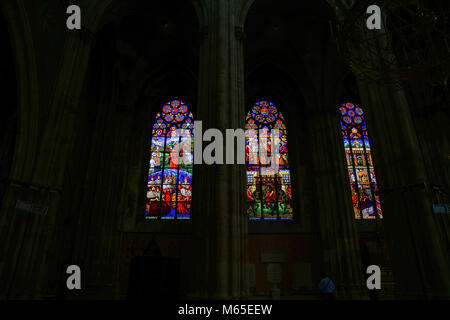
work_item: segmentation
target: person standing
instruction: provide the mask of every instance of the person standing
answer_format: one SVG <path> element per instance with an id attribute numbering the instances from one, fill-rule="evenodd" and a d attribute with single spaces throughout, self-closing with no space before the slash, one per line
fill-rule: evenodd
<path id="1" fill-rule="evenodd" d="M 335 289 L 334 283 L 333 282 L 327 273 L 324 273 L 324 275 L 322 279 L 319 283 L 318 287 L 320 291 L 320 295 L 321 299 L 326 301 L 333 300 L 333 292 Z"/>

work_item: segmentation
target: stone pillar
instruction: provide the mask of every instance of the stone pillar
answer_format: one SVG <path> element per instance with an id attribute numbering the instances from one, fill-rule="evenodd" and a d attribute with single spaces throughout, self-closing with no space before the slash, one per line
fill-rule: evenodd
<path id="1" fill-rule="evenodd" d="M 449 94 L 424 81 L 411 84 L 408 87 L 408 92 L 412 98 L 410 99 L 412 116 L 416 130 L 421 134 L 417 136 L 421 149 L 424 160 L 425 168 L 430 184 L 435 185 L 432 199 L 434 204 L 448 204 L 450 200 L 448 192 L 450 188 L 450 126 L 448 125 L 450 116 L 450 105 L 444 103 L 449 100 Z M 434 219 L 436 224 L 440 230 L 441 236 L 447 245 L 447 251 L 450 252 L 450 215 L 442 214 L 435 214 Z"/>
<path id="2" fill-rule="evenodd" d="M 107 97 L 108 93 L 112 98 L 116 88 L 106 85 L 101 90 L 103 99 L 100 100 L 98 112 L 99 116 L 92 135 L 86 171 L 84 178 L 84 191 L 77 201 L 81 201 L 73 240 L 73 247 L 70 257 L 71 262 L 80 266 L 84 273 L 83 283 L 84 287 L 83 298 L 94 299 L 117 299 L 119 295 L 119 273 L 122 261 L 122 242 L 123 234 L 120 230 L 121 221 L 126 210 L 129 164 L 132 154 L 129 145 L 133 122 L 133 105 L 119 110 L 114 103 L 116 99 Z M 78 292 L 70 292 L 68 294 L 76 296 Z"/>
<path id="3" fill-rule="evenodd" d="M 2 243 L 0 271 L 0 297 L 8 299 L 42 298 L 46 294 L 49 278 L 56 269 L 55 235 L 56 223 L 60 206 L 60 194 L 66 166 L 74 134 L 74 125 L 90 53 L 92 35 L 89 29 L 94 30 L 98 22 L 98 16 L 109 2 L 107 1 L 101 5 L 92 4 L 83 9 L 83 17 L 82 30 L 68 33 L 62 57 L 61 69 L 55 81 L 55 90 L 51 99 L 49 116 L 42 124 L 43 135 L 38 147 L 35 136 L 28 140 L 22 138 L 31 132 L 36 134 L 38 114 L 37 105 L 38 82 L 32 68 L 30 72 L 31 80 L 19 79 L 20 83 L 36 80 L 32 85 L 33 93 L 21 92 L 25 87 L 19 85 L 19 94 L 30 100 L 27 105 L 20 102 L 20 118 L 26 115 L 19 123 L 17 146 L 17 155 L 13 164 L 10 185 L 2 205 L 0 215 L 0 239 Z M 15 207 L 17 199 L 48 206 L 47 216 L 17 211 Z M 18 1 L 14 6 L 12 1 L 5 4 L 10 16 L 17 16 L 17 21 L 23 21 L 25 31 L 29 27 L 23 1 Z M 27 58 L 20 53 L 18 65 L 23 67 Z M 31 57 L 36 49 L 32 48 L 21 48 L 25 52 L 30 50 Z M 37 108 L 29 111 L 34 117 L 29 116 L 27 109 L 33 106 Z M 25 34 L 24 39 L 29 39 L 29 34 Z M 31 62 L 26 62 L 34 65 L 34 56 Z M 18 33 L 13 37 L 22 38 Z M 14 25 L 13 30 L 18 29 Z"/>
<path id="4" fill-rule="evenodd" d="M 315 203 L 315 213 L 317 220 L 320 242 L 322 249 L 323 271 L 329 272 L 336 286 L 336 294 L 339 299 L 368 299 L 368 293 L 365 284 L 359 245 L 359 241 L 354 214 L 347 166 L 339 121 L 340 117 L 339 105 L 343 102 L 339 101 L 342 91 L 342 76 L 345 72 L 344 63 L 335 60 L 338 54 L 335 39 L 328 35 L 318 46 L 314 47 L 315 54 L 304 59 L 305 70 L 309 75 L 311 88 L 304 94 L 308 118 L 307 120 L 312 153 Z"/>
<path id="5" fill-rule="evenodd" d="M 371 81 L 358 81 L 361 100 L 365 110 L 377 178 L 381 195 L 381 203 L 384 215 L 383 224 L 392 262 L 395 280 L 396 293 L 399 298 L 421 299 L 426 298 L 450 298 L 450 258 L 447 239 L 440 230 L 439 220 L 432 215 L 432 198 L 422 153 L 407 100 L 399 82 L 391 86 L 381 78 L 383 74 L 379 73 L 382 84 Z M 387 23 L 382 23 L 381 30 L 367 30 L 363 21 L 359 31 L 361 39 L 367 39 L 363 46 L 355 42 L 351 57 L 357 59 L 364 58 L 365 68 L 374 72 L 365 74 L 369 78 L 381 70 L 386 71 L 386 61 L 393 61 L 393 54 L 386 35 L 389 31 L 385 29 Z M 337 16 L 344 21 L 350 7 L 341 1 L 335 0 L 338 7 Z"/>
<path id="6" fill-rule="evenodd" d="M 377 177 L 381 192 L 381 201 L 384 214 L 383 222 L 390 251 L 396 285 L 397 296 L 401 298 L 450 298 L 450 259 L 446 244 L 432 211 L 432 195 L 428 187 L 428 181 L 421 151 L 406 97 L 402 90 L 382 86 L 372 83 L 359 82 L 361 98 L 367 114 L 368 131 L 374 148 L 373 154 Z"/>
<path id="7" fill-rule="evenodd" d="M 397 296 L 401 298 L 450 298 L 450 258 L 448 250 L 447 239 L 440 230 L 439 220 L 434 217 L 432 209 L 432 195 L 417 132 L 413 122 L 410 108 L 401 84 L 377 83 L 370 81 L 358 81 L 361 99 L 367 113 L 368 130 L 373 146 L 374 162 L 381 194 L 381 202 L 384 214 L 383 223 L 392 261 L 396 286 Z M 386 36 L 389 31 L 384 28 L 384 23 L 377 37 L 364 28 L 360 31 L 366 37 L 373 36 L 365 47 L 367 52 L 354 52 L 354 56 L 363 55 L 370 58 L 370 67 L 374 70 L 385 70 L 384 61 L 393 59 L 392 51 Z"/>
<path id="8" fill-rule="evenodd" d="M 322 246 L 324 270 L 329 272 L 336 286 L 336 294 L 338 298 L 347 299 L 368 299 L 368 294 L 363 277 L 363 273 L 359 247 L 358 236 L 355 224 L 343 144 L 341 137 L 337 109 L 338 103 L 316 108 L 318 110 L 312 113 L 309 120 L 312 140 L 311 142 L 313 153 L 315 188 L 319 228 Z"/>
<path id="9" fill-rule="evenodd" d="M 190 272 L 191 280 L 189 295 L 195 297 L 229 299 L 248 295 L 247 274 L 247 219 L 245 207 L 245 165 L 207 165 L 203 164 L 194 166 L 193 191 L 193 208 L 192 221 L 194 229 L 191 246 L 193 256 L 190 260 L 193 265 Z M 203 131 L 209 128 L 216 128 L 221 130 L 225 138 L 225 129 L 244 128 L 245 117 L 243 77 L 242 27 L 234 24 L 241 9 L 241 1 L 218 0 L 220 1 L 201 2 L 207 15 L 202 30 L 203 39 L 200 50 L 199 71 L 199 99 L 197 111 L 197 119 L 203 121 Z"/>
<path id="10" fill-rule="evenodd" d="M 0 268 L 0 299 L 17 298 L 27 298 L 41 295 L 43 290 L 42 281 L 42 272 L 35 267 L 41 265 L 45 255 L 34 255 L 44 242 L 42 234 L 49 230 L 45 229 L 44 216 L 17 211 L 15 208 L 17 200 L 48 204 L 49 200 L 57 198 L 53 189 L 44 186 L 31 183 L 38 148 L 39 88 L 36 59 L 36 50 L 34 46 L 33 35 L 24 1 L 5 1 L 0 4 L 11 34 L 12 45 L 15 58 L 18 93 L 18 117 L 17 134 L 15 145 L 14 158 L 4 197 L 1 201 L 0 216 Z M 35 283 L 35 287 L 31 290 L 29 282 Z"/>
<path id="11" fill-rule="evenodd" d="M 113 299 L 119 297 L 119 275 L 122 253 L 122 240 L 123 234 L 120 230 L 121 223 L 126 210 L 129 164 L 134 155 L 130 147 L 131 135 L 133 126 L 135 101 L 133 95 L 124 94 L 125 90 L 120 85 L 115 56 L 110 54 L 110 50 L 115 44 L 113 39 L 106 37 L 97 43 L 96 50 L 93 54 L 93 74 L 98 74 L 97 81 L 90 79 L 95 91 L 99 98 L 92 101 L 87 101 L 87 112 L 95 114 L 95 122 L 89 132 L 88 123 L 81 123 L 80 128 L 87 131 L 79 134 L 77 145 L 81 151 L 88 154 L 83 161 L 86 165 L 85 169 L 80 172 L 75 164 L 69 167 L 80 175 L 82 189 L 73 200 L 78 207 L 74 210 L 68 209 L 75 218 L 70 251 L 67 261 L 79 265 L 83 273 L 83 298 L 94 299 Z M 77 298 L 78 292 L 66 292 L 72 298 Z M 78 154 L 74 154 L 72 162 L 76 162 Z M 88 141 L 85 147 L 83 141 Z"/>

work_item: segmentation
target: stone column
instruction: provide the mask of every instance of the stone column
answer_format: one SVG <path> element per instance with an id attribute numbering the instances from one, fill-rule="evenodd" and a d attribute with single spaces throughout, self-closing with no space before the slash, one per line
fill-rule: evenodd
<path id="1" fill-rule="evenodd" d="M 1 204 L 0 217 L 0 240 L 2 244 L 0 252 L 0 299 L 41 297 L 45 288 L 43 281 L 45 273 L 42 266 L 47 254 L 41 249 L 48 245 L 47 233 L 52 229 L 52 225 L 48 218 L 39 214 L 20 211 L 15 209 L 17 200 L 47 205 L 50 211 L 55 209 L 54 200 L 59 198 L 55 188 L 32 181 L 39 149 L 38 125 L 39 121 L 39 84 L 36 59 L 37 52 L 33 40 L 33 32 L 26 11 L 26 4 L 22 1 L 4 1 L 1 6 L 12 35 L 13 47 L 17 68 L 19 114 L 17 135 L 14 158 L 6 192 Z"/>
<path id="2" fill-rule="evenodd" d="M 307 120 L 312 152 L 315 201 L 315 211 L 322 250 L 323 270 L 329 272 L 336 286 L 336 296 L 341 299 L 368 299 L 368 293 L 365 284 L 359 245 L 359 241 L 354 214 L 347 166 L 339 121 L 340 117 L 339 108 L 343 85 L 342 80 L 345 69 L 344 64 L 335 58 L 338 54 L 335 39 L 328 35 L 325 39 L 313 48 L 316 54 L 303 58 L 306 71 L 309 76 L 311 87 L 304 96 L 307 109 Z"/>
<path id="3" fill-rule="evenodd" d="M 355 224 L 343 144 L 340 133 L 337 103 L 320 107 L 311 115 L 309 120 L 312 140 L 311 142 L 313 153 L 316 200 L 320 235 L 322 243 L 324 270 L 329 272 L 336 286 L 336 294 L 338 298 L 347 299 L 368 299 L 368 294 L 363 277 L 363 273 L 359 247 L 358 236 Z"/>
<path id="4" fill-rule="evenodd" d="M 101 5 L 92 4 L 83 9 L 82 30 L 68 33 L 62 57 L 61 69 L 55 81 L 55 88 L 50 103 L 51 107 L 48 117 L 42 125 L 43 136 L 38 146 L 36 142 L 38 112 L 37 105 L 38 97 L 37 78 L 32 67 L 28 76 L 32 80 L 19 79 L 20 84 L 34 81 L 29 88 L 19 85 L 19 93 L 29 100 L 28 104 L 21 104 L 19 130 L 17 145 L 17 155 L 13 164 L 10 186 L 3 201 L 0 216 L 1 220 L 0 239 L 2 243 L 0 271 L 0 298 L 42 298 L 46 293 L 49 277 L 55 270 L 55 250 L 53 250 L 60 197 L 66 163 L 70 150 L 74 133 L 73 127 L 79 105 L 79 98 L 81 93 L 90 53 L 92 34 L 89 30 L 94 30 L 98 23 L 98 16 L 109 2 L 107 1 Z M 29 39 L 29 26 L 22 0 L 13 5 L 11 1 L 5 4 L 9 17 L 17 16 L 17 21 L 24 21 L 25 39 Z M 17 211 L 15 205 L 17 200 L 27 201 L 48 207 L 47 216 Z M 34 48 L 28 43 L 30 52 L 26 55 L 32 57 L 31 62 L 26 62 L 34 67 Z M 23 66 L 28 59 L 20 53 L 18 65 Z M 23 138 L 30 133 L 35 133 L 29 141 Z M 36 108 L 27 112 L 32 105 Z M 16 33 L 15 37 L 19 38 L 22 36 Z M 31 87 L 33 92 L 27 92 Z M 16 25 L 12 29 L 17 31 Z"/>
<path id="5" fill-rule="evenodd" d="M 377 178 L 381 194 L 381 202 L 384 215 L 383 224 L 393 266 L 397 296 L 401 298 L 419 299 L 424 298 L 450 298 L 450 256 L 448 251 L 447 238 L 440 230 L 439 220 L 432 215 L 432 195 L 430 190 L 421 148 L 418 140 L 418 136 L 412 120 L 410 107 L 400 84 L 395 82 L 392 87 L 384 80 L 382 84 L 369 81 L 358 81 L 361 101 L 365 109 Z M 382 23 L 381 30 L 367 30 L 361 21 L 359 32 L 361 39 L 367 39 L 363 46 L 356 42 L 351 57 L 358 59 L 364 56 L 366 65 L 363 67 L 373 71 L 369 76 L 376 75 L 378 70 L 386 70 L 386 61 L 393 61 L 392 51 L 386 36 L 389 31 L 385 29 L 387 23 Z M 350 7 L 345 2 L 336 0 L 338 17 L 344 21 Z"/>
<path id="6" fill-rule="evenodd" d="M 69 168 L 81 176 L 76 180 L 81 180 L 82 189 L 74 200 L 78 206 L 73 211 L 69 207 L 70 216 L 75 216 L 70 250 L 67 260 L 80 266 L 84 274 L 83 283 L 83 298 L 96 299 L 108 299 L 119 298 L 119 275 L 122 253 L 122 240 L 123 234 L 120 230 L 121 223 L 126 210 L 127 198 L 128 177 L 131 159 L 135 156 L 130 148 L 131 134 L 134 122 L 135 96 L 121 85 L 116 56 L 109 51 L 115 45 L 115 41 L 108 36 L 97 42 L 96 50 L 93 54 L 93 61 L 98 62 L 93 66 L 93 74 L 98 74 L 98 78 L 90 83 L 99 98 L 92 101 L 87 101 L 88 112 L 95 114 L 95 120 L 90 130 L 88 123 L 83 123 L 79 126 L 86 131 L 79 135 L 77 145 L 81 151 L 89 154 L 82 161 L 86 165 L 85 169 L 79 171 L 74 163 Z M 72 298 L 77 298 L 78 292 L 66 292 Z M 74 154 L 72 162 L 76 162 L 79 158 Z M 85 147 L 83 141 L 89 141 Z"/>
<path id="7" fill-rule="evenodd" d="M 369 81 L 358 81 L 361 99 L 367 113 L 368 130 L 373 146 L 374 162 L 381 193 L 381 202 L 384 214 L 383 224 L 389 246 L 398 297 L 415 298 L 450 298 L 450 256 L 448 250 L 447 239 L 440 230 L 439 220 L 434 217 L 432 209 L 432 193 L 429 187 L 429 181 L 421 148 L 409 105 L 400 83 L 377 83 Z M 368 63 L 373 70 L 385 70 L 384 63 L 393 59 L 392 51 L 386 36 L 389 32 L 383 24 L 377 35 L 363 27 L 360 33 L 367 39 L 371 39 L 363 48 L 368 51 L 354 52 L 355 57 L 362 55 L 369 58 Z"/>
<path id="8" fill-rule="evenodd" d="M 402 298 L 448 298 L 450 294 L 450 262 L 446 244 L 432 211 L 432 195 L 428 187 L 428 181 L 421 151 L 406 97 L 402 90 L 382 86 L 372 83 L 359 82 L 361 96 L 368 118 L 368 128 L 374 149 L 373 156 L 381 192 L 381 201 L 384 214 L 383 221 L 393 266 L 397 295 Z"/>
<path id="9" fill-rule="evenodd" d="M 191 282 L 189 295 L 195 297 L 229 299 L 248 295 L 247 274 L 247 219 L 245 207 L 245 165 L 208 165 L 202 164 L 194 167 L 192 224 L 194 228 L 191 246 L 192 254 Z M 202 31 L 203 40 L 200 48 L 199 73 L 199 97 L 197 119 L 203 121 L 203 131 L 209 128 L 219 128 L 225 137 L 225 129 L 244 128 L 245 116 L 243 77 L 242 27 L 233 23 L 241 9 L 241 1 L 218 0 L 201 2 L 206 14 Z"/>

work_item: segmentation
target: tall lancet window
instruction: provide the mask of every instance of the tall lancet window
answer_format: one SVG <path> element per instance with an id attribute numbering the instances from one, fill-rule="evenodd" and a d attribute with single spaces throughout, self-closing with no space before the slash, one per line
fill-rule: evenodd
<path id="1" fill-rule="evenodd" d="M 293 210 L 291 184 L 291 180 L 288 159 L 288 155 L 287 134 L 283 116 L 275 105 L 271 101 L 261 100 L 254 104 L 248 114 L 246 120 L 246 153 L 247 175 L 247 211 L 249 220 L 293 220 Z M 277 148 L 279 152 L 274 152 Z"/>
<path id="2" fill-rule="evenodd" d="M 355 218 L 360 219 L 372 219 L 376 218 L 376 212 L 378 213 L 378 217 L 382 219 L 382 211 L 379 197 L 377 194 L 378 188 L 372 159 L 369 139 L 365 121 L 363 109 L 359 106 L 351 103 L 341 104 L 340 110 L 341 116 L 341 125 L 347 164 L 351 190 Z"/>
<path id="3" fill-rule="evenodd" d="M 164 104 L 160 112 L 156 115 L 156 119 L 153 127 L 150 154 L 148 178 L 147 190 L 146 219 L 190 219 L 192 190 L 193 138 L 194 119 L 192 114 L 185 102 L 180 99 L 174 99 Z"/>

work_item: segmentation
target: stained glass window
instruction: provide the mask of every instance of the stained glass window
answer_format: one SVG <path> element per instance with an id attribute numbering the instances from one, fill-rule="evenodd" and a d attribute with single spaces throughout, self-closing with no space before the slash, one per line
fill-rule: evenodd
<path id="1" fill-rule="evenodd" d="M 288 149 L 286 128 L 282 114 L 275 105 L 271 101 L 261 100 L 254 104 L 248 114 L 246 120 L 246 154 L 247 176 L 247 213 L 250 220 L 293 220 L 293 211 L 291 181 L 288 160 Z M 273 152 L 272 148 L 277 148 L 279 152 Z M 276 165 L 274 166 L 272 160 L 275 160 Z M 275 137 L 277 131 L 279 138 Z"/>
<path id="2" fill-rule="evenodd" d="M 156 119 L 153 127 L 150 154 L 150 159 L 148 177 L 146 211 L 145 215 L 146 219 L 190 219 L 192 191 L 193 137 L 194 118 L 185 102 L 180 99 L 175 99 L 164 104 L 161 111 L 156 115 Z"/>
<path id="3" fill-rule="evenodd" d="M 360 219 L 375 219 L 377 212 L 379 218 L 383 218 L 379 196 L 377 195 L 378 187 L 371 152 L 369 139 L 365 121 L 363 109 L 359 106 L 351 103 L 341 104 L 340 110 L 341 116 L 341 126 L 350 184 L 352 195 L 352 201 L 354 210 L 355 218 Z"/>

